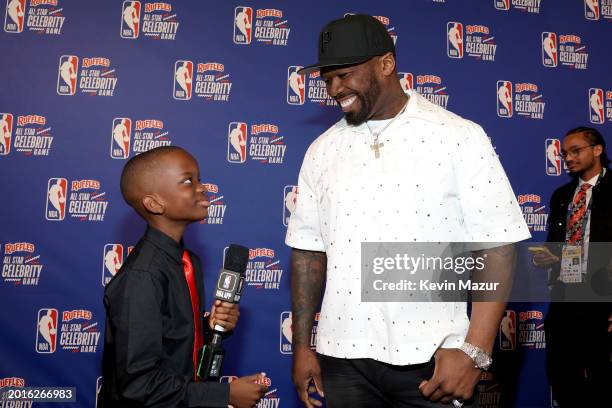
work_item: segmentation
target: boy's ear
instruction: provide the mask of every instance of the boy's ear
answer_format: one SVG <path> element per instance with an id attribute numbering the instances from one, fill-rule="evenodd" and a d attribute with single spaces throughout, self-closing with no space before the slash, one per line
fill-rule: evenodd
<path id="1" fill-rule="evenodd" d="M 161 198 L 156 195 L 145 195 L 142 199 L 141 203 L 146 211 L 153 214 L 160 215 L 164 213 L 165 209 L 165 202 Z"/>

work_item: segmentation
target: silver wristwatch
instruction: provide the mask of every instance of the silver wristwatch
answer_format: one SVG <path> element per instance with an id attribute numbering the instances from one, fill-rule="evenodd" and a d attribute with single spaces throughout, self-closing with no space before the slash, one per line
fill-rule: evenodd
<path id="1" fill-rule="evenodd" d="M 482 349 L 471 344 L 465 341 L 460 348 L 465 354 L 473 360 L 475 367 L 485 371 L 489 369 L 493 361 L 490 355 Z"/>

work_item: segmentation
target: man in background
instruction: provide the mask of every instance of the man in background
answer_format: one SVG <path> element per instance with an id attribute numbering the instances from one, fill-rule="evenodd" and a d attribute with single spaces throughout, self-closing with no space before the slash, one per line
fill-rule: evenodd
<path id="1" fill-rule="evenodd" d="M 611 343 L 612 319 L 612 303 L 601 301 L 600 295 L 610 296 L 610 256 L 601 244 L 588 245 L 592 243 L 612 243 L 612 178 L 607 167 L 610 162 L 605 150 L 605 141 L 599 131 L 593 128 L 579 127 L 569 131 L 563 139 L 561 153 L 573 180 L 554 191 L 550 203 L 549 230 L 547 240 L 550 244 L 534 254 L 534 263 L 539 266 L 552 268 L 551 283 L 553 301 L 550 306 L 545 322 L 547 350 L 547 370 L 554 397 L 561 407 L 605 406 L 610 403 L 609 388 L 612 383 Z M 577 303 L 579 299 L 589 303 Z"/>

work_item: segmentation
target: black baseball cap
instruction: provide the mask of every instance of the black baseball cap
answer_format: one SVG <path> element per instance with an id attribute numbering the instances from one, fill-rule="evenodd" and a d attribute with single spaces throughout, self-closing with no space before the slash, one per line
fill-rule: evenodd
<path id="1" fill-rule="evenodd" d="M 384 25 L 374 17 L 363 14 L 348 14 L 343 18 L 332 21 L 325 26 L 319 36 L 318 62 L 300 70 L 298 74 L 307 74 L 324 67 L 354 64 L 364 62 L 376 56 L 391 52 L 395 53 L 395 47 L 393 41 Z"/>

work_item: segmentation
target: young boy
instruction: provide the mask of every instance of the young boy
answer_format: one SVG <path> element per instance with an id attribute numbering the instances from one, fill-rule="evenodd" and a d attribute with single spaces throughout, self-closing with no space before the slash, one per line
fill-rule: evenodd
<path id="1" fill-rule="evenodd" d="M 205 187 L 201 184 L 198 164 L 190 154 L 181 148 L 168 146 L 154 149 L 134 157 L 125 164 L 121 177 L 121 192 L 127 202 L 148 224 L 147 230 L 115 277 L 110 281 L 105 290 L 104 301 L 107 314 L 103 368 L 104 382 L 98 407 L 226 407 L 230 404 L 237 408 L 254 406 L 267 390 L 256 382 L 262 379 L 263 373 L 237 379 L 229 384 L 200 382 L 196 377 L 197 358 L 205 326 L 211 329 L 217 324 L 230 331 L 235 327 L 239 314 L 238 306 L 227 302 L 215 301 L 208 321 L 204 321 L 202 296 L 203 278 L 198 257 L 183 247 L 182 236 L 188 224 L 206 218 L 210 204 Z"/>

